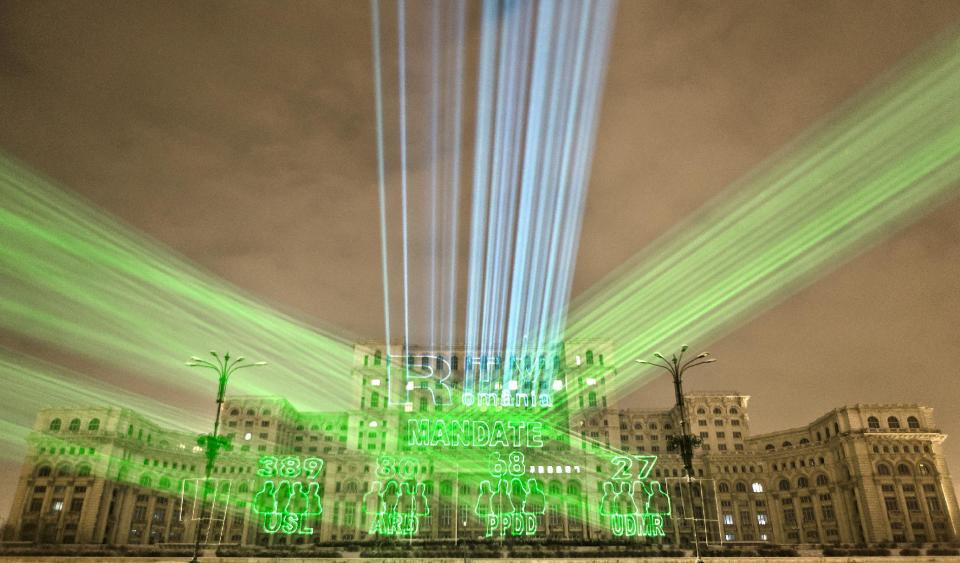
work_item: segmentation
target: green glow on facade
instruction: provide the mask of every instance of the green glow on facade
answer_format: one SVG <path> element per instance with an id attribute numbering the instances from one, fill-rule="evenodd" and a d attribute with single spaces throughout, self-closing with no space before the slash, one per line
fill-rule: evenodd
<path id="1" fill-rule="evenodd" d="M 420 519 L 430 515 L 429 502 L 426 493 L 426 484 L 416 479 L 417 469 L 421 465 L 418 459 L 408 456 L 397 458 L 390 456 L 383 456 L 378 461 L 377 480 L 370 483 L 368 491 L 363 498 L 362 510 L 367 514 L 373 516 L 369 531 L 370 535 L 393 536 L 415 536 L 420 528 Z"/>
<path id="2" fill-rule="evenodd" d="M 478 420 L 410 419 L 408 423 L 408 445 L 419 447 L 516 447 L 539 448 L 543 447 L 542 435 L 543 427 L 540 422 L 532 422 L 504 420 L 497 420 L 490 422 Z"/>
<path id="3" fill-rule="evenodd" d="M 598 513 L 602 521 L 607 523 L 613 535 L 618 537 L 649 536 L 664 536 L 664 518 L 671 514 L 671 503 L 669 495 L 659 481 L 645 482 L 657 461 L 657 456 L 637 455 L 619 455 L 610 460 L 616 471 L 601 486 L 603 493 L 599 503 Z M 638 461 L 639 467 L 636 474 L 632 472 L 634 463 Z"/>
<path id="4" fill-rule="evenodd" d="M 546 497 L 540 483 L 534 478 L 522 479 L 526 469 L 524 454 L 520 451 L 511 451 L 506 459 L 502 458 L 499 452 L 491 453 L 489 460 L 489 473 L 492 479 L 483 480 L 478 487 L 478 497 L 474 513 L 485 523 L 485 537 L 513 535 L 514 536 L 533 535 L 537 532 L 539 519 L 546 511 Z"/>
<path id="5" fill-rule="evenodd" d="M 263 518 L 263 530 L 268 533 L 299 534 L 312 534 L 314 529 L 307 524 L 311 519 L 322 514 L 322 502 L 320 494 L 320 483 L 316 481 L 324 468 L 324 460 L 315 457 L 301 458 L 293 456 L 280 457 L 272 456 L 261 456 L 258 462 L 257 476 L 265 478 L 259 491 L 254 494 L 252 504 L 253 511 Z M 299 477 L 308 481 L 295 481 Z"/>

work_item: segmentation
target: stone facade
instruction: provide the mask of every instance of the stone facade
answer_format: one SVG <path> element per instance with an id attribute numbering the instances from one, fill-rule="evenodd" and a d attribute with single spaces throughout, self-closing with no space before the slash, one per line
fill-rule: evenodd
<path id="1" fill-rule="evenodd" d="M 616 371 L 604 365 L 604 342 L 571 344 L 542 360 L 554 404 L 539 411 L 545 428 L 542 447 L 524 449 L 524 468 L 542 483 L 547 505 L 532 536 L 572 540 L 601 540 L 612 537 L 608 523 L 599 513 L 603 481 L 610 478 L 613 455 L 658 456 L 648 478 L 663 483 L 674 501 L 662 538 L 641 538 L 637 541 L 687 544 L 695 538 L 709 543 L 758 542 L 781 544 L 874 544 L 882 542 L 944 542 L 957 538 L 958 506 L 943 452 L 944 435 L 936 428 L 931 408 L 901 404 L 857 404 L 834 409 L 806 426 L 763 435 L 751 435 L 747 396 L 733 392 L 689 393 L 686 398 L 689 424 L 704 442 L 695 457 L 696 482 L 684 482 L 680 458 L 666 446 L 680 430 L 678 410 L 610 409 L 606 395 L 617 388 Z M 449 415 L 453 408 L 422 399 L 431 389 L 421 384 L 387 403 L 386 361 L 374 343 L 358 345 L 353 376 L 358 388 L 356 409 L 337 413 L 298 412 L 286 399 L 274 397 L 229 397 L 223 408 L 222 432 L 231 437 L 235 448 L 218 458 L 209 492 L 214 517 L 203 520 L 207 543 L 263 545 L 356 541 L 368 538 L 374 511 L 364 496 L 377 473 L 380 455 L 405 456 L 414 460 L 413 472 L 424 485 L 431 512 L 420 519 L 419 539 L 475 539 L 485 534 L 485 524 L 474 512 L 489 453 L 410 447 L 405 432 L 411 420 Z M 73 544 L 183 544 L 192 542 L 200 516 L 195 496 L 202 483 L 203 455 L 193 434 L 169 431 L 125 408 L 45 409 L 38 414 L 8 521 L 12 541 Z M 263 480 L 257 476 L 258 458 L 268 455 L 323 458 L 325 465 L 319 476 L 323 513 L 311 521 L 311 534 L 268 534 L 250 505 Z M 464 367 L 473 360 L 456 349 L 440 354 L 416 353 L 405 359 L 412 365 L 448 365 L 457 397 Z M 486 409 L 496 418 L 502 406 Z"/>

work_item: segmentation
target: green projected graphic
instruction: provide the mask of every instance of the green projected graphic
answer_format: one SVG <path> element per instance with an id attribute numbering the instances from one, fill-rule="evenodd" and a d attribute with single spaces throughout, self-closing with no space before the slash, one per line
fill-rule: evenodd
<path id="1" fill-rule="evenodd" d="M 480 420 L 413 419 L 408 421 L 408 443 L 412 446 L 447 447 L 518 447 L 539 448 L 543 446 L 542 437 L 543 427 L 542 423 L 534 422 L 496 420 L 491 422 Z"/>
<path id="2" fill-rule="evenodd" d="M 368 533 L 386 536 L 416 536 L 420 529 L 420 519 L 430 515 L 429 501 L 426 492 L 426 483 L 416 479 L 420 465 L 420 461 L 413 457 L 402 457 L 384 456 L 378 459 L 377 475 L 378 480 L 371 482 L 368 491 L 364 496 L 362 510 L 368 515 L 372 515 L 372 523 Z"/>
<path id="3" fill-rule="evenodd" d="M 292 456 L 282 457 L 264 456 L 259 459 L 256 475 L 264 479 L 260 489 L 253 495 L 252 510 L 263 519 L 263 530 L 268 533 L 299 534 L 313 534 L 313 528 L 308 526 L 309 521 L 323 513 L 319 478 L 324 466 L 324 460 L 314 457 L 301 458 Z M 297 481 L 299 477 L 305 481 Z"/>
<path id="4" fill-rule="evenodd" d="M 664 536 L 664 518 L 671 514 L 671 504 L 669 495 L 659 481 L 645 482 L 657 461 L 657 456 L 636 455 L 630 456 L 623 455 L 612 458 L 611 462 L 617 470 L 608 480 L 601 483 L 603 494 L 600 500 L 598 512 L 602 522 L 608 525 L 613 535 L 618 537 L 629 536 Z M 636 474 L 631 473 L 635 462 L 639 467 Z"/>
<path id="5" fill-rule="evenodd" d="M 517 536 L 536 534 L 540 516 L 546 511 L 546 498 L 541 484 L 534 478 L 523 479 L 526 470 L 523 451 L 511 451 L 504 460 L 499 452 L 492 453 L 489 462 L 489 473 L 492 479 L 482 481 L 479 486 L 475 513 L 485 524 L 485 537 L 491 537 L 496 534 Z"/>

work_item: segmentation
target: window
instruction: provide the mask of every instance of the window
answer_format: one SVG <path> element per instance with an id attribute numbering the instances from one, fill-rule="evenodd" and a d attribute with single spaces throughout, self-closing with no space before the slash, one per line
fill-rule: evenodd
<path id="1" fill-rule="evenodd" d="M 70 422 L 68 430 L 72 432 L 76 432 L 80 430 L 81 423 L 80 419 L 74 419 Z"/>
<path id="2" fill-rule="evenodd" d="M 927 502 L 929 509 L 931 513 L 941 513 L 941 506 L 937 497 L 927 497 Z"/>
<path id="3" fill-rule="evenodd" d="M 834 508 L 830 505 L 826 505 L 821 507 L 823 518 L 824 520 L 831 521 L 835 520 Z"/>
<path id="4" fill-rule="evenodd" d="M 903 463 L 897 465 L 897 473 L 900 475 L 910 475 L 911 471 L 908 465 Z"/>
<path id="5" fill-rule="evenodd" d="M 768 444 L 765 446 L 765 450 L 774 450 L 775 448 L 776 447 L 772 444 Z"/>
<path id="6" fill-rule="evenodd" d="M 706 427 L 707 425 L 707 421 L 702 419 L 698 420 L 698 426 L 702 427 Z"/>
<path id="7" fill-rule="evenodd" d="M 739 412 L 737 408 L 735 407 L 731 407 L 728 412 L 732 415 L 737 415 Z"/>
<path id="8" fill-rule="evenodd" d="M 50 476 L 52 472 L 51 467 L 47 466 L 41 466 L 36 474 L 40 477 L 45 477 Z"/>
<path id="9" fill-rule="evenodd" d="M 724 524 L 727 525 L 733 525 L 734 523 L 734 518 L 732 514 L 724 514 Z"/>
<path id="10" fill-rule="evenodd" d="M 913 496 L 906 496 L 905 501 L 908 511 L 913 512 L 920 512 L 920 506 L 917 497 Z"/>
<path id="11" fill-rule="evenodd" d="M 907 418 L 907 420 L 908 428 L 915 429 L 919 429 L 920 425 L 919 421 L 916 417 L 912 416 L 911 416 Z"/>
<path id="12" fill-rule="evenodd" d="M 702 415 L 706 414 L 706 410 L 702 407 L 699 407 L 696 412 L 698 413 L 696 414 Z"/>
<path id="13" fill-rule="evenodd" d="M 723 413 L 722 409 L 718 407 L 715 407 L 712 412 L 713 412 L 714 415 L 722 415 Z"/>
<path id="14" fill-rule="evenodd" d="M 758 525 L 762 526 L 766 526 L 767 524 L 767 517 L 765 513 L 757 513 L 757 519 Z"/>
<path id="15" fill-rule="evenodd" d="M 891 475 L 890 467 L 886 464 L 881 463 L 877 465 L 877 473 L 883 476 L 887 476 Z"/>
<path id="16" fill-rule="evenodd" d="M 737 492 L 743 492 L 745 493 L 747 491 L 745 483 L 741 482 L 737 482 L 735 488 Z"/>
<path id="17" fill-rule="evenodd" d="M 879 419 L 873 416 L 872 416 L 868 418 L 868 427 L 872 429 L 878 429 L 880 428 L 880 424 Z"/>
<path id="18" fill-rule="evenodd" d="M 82 477 L 91 475 L 91 467 L 88 465 L 84 464 L 79 466 L 77 471 L 77 475 Z"/>
<path id="19" fill-rule="evenodd" d="M 805 477 L 799 477 L 797 483 L 798 488 L 804 488 L 809 487 L 809 482 L 807 478 Z"/>
<path id="20" fill-rule="evenodd" d="M 785 441 L 782 443 L 782 447 L 790 447 L 792 446 L 791 442 L 787 441 Z"/>
<path id="21" fill-rule="evenodd" d="M 821 474 L 817 476 L 816 481 L 817 486 L 825 486 L 827 485 L 829 481 L 828 477 L 824 474 Z"/>
<path id="22" fill-rule="evenodd" d="M 779 490 L 784 491 L 788 491 L 790 488 L 790 484 L 788 480 L 784 479 L 779 482 Z"/>
<path id="23" fill-rule="evenodd" d="M 728 483 L 724 482 L 722 482 L 718 484 L 718 491 L 723 493 L 727 493 L 730 489 Z"/>
<path id="24" fill-rule="evenodd" d="M 888 512 L 899 512 L 899 507 L 897 503 L 897 499 L 894 497 L 885 497 L 884 502 L 885 502 L 885 506 Z"/>
<path id="25" fill-rule="evenodd" d="M 49 426 L 49 430 L 55 432 L 59 431 L 61 428 L 61 421 L 59 418 L 55 418 L 50 422 Z"/>
<path id="26" fill-rule="evenodd" d="M 99 428 L 100 424 L 100 420 L 97 418 L 92 418 L 88 424 L 88 431 L 97 431 Z"/>
<path id="27" fill-rule="evenodd" d="M 897 417 L 893 416 L 889 416 L 887 420 L 888 428 L 893 429 L 899 429 L 900 427 L 900 423 Z"/>
<path id="28" fill-rule="evenodd" d="M 815 521 L 815 515 L 813 507 L 802 507 L 802 518 L 804 522 L 811 522 Z"/>

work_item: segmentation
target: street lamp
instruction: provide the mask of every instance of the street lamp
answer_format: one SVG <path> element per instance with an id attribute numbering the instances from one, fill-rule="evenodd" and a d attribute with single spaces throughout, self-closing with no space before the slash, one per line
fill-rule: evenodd
<path id="1" fill-rule="evenodd" d="M 674 354 L 669 361 L 660 353 L 653 354 L 659 361 L 650 362 L 638 359 L 634 361 L 640 364 L 649 365 L 663 369 L 669 372 L 673 379 L 677 406 L 680 412 L 680 419 L 681 430 L 679 438 L 672 439 L 670 445 L 672 450 L 679 446 L 684 466 L 685 480 L 692 494 L 692 479 L 694 479 L 693 458 L 693 449 L 701 444 L 700 438 L 692 435 L 689 429 L 689 424 L 685 406 L 682 384 L 683 375 L 688 369 L 716 361 L 709 353 L 703 352 L 684 363 L 683 356 L 688 349 L 688 345 L 683 345 L 679 354 Z M 693 526 L 696 556 L 696 562 L 701 562 L 697 529 L 694 512 L 693 517 Z M 691 493 L 691 509 L 693 497 Z"/>
<path id="2" fill-rule="evenodd" d="M 205 508 L 210 478 L 219 450 L 230 450 L 230 439 L 218 435 L 221 414 L 226 388 L 230 375 L 240 369 L 266 365 L 266 362 L 244 363 L 245 359 L 242 355 L 231 361 L 229 351 L 221 357 L 215 352 L 211 351 L 211 355 L 215 361 L 211 361 L 192 356 L 186 365 L 190 367 L 200 367 L 215 370 L 218 375 L 218 389 L 216 401 L 217 406 L 213 432 L 207 435 L 201 435 L 198 439 L 198 445 L 204 448 L 206 460 L 203 485 L 201 494 L 200 515 L 197 526 L 193 557 L 189 563 L 199 563 L 198 558 L 201 540 L 202 519 Z"/>

